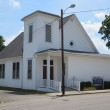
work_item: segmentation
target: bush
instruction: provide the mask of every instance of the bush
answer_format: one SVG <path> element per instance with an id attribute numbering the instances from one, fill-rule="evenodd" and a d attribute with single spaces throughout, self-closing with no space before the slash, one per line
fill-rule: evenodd
<path id="1" fill-rule="evenodd" d="M 110 81 L 104 81 L 104 89 L 110 89 Z"/>
<path id="2" fill-rule="evenodd" d="M 86 83 L 86 87 L 92 87 L 92 83 L 89 81 L 87 82 Z"/>
<path id="3" fill-rule="evenodd" d="M 80 87 L 82 91 L 86 86 L 86 82 L 81 82 Z"/>
<path id="4" fill-rule="evenodd" d="M 92 87 L 92 83 L 89 81 L 87 82 L 81 82 L 80 88 L 81 88 L 82 91 L 84 88 Z"/>

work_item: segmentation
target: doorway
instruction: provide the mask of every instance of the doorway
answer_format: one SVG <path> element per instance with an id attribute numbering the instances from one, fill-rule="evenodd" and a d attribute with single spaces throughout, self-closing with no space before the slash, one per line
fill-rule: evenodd
<path id="1" fill-rule="evenodd" d="M 47 60 L 43 60 L 43 79 L 47 79 Z M 54 80 L 54 71 L 53 60 L 50 60 L 50 80 Z"/>

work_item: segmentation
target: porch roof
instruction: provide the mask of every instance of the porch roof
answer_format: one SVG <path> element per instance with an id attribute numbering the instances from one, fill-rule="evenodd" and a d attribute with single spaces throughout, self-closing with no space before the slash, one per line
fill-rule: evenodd
<path id="1" fill-rule="evenodd" d="M 71 50 L 64 49 L 65 52 L 78 53 L 90 53 L 93 54 L 91 53 L 98 54 L 95 52 L 89 52 L 83 51 Z M 47 52 L 53 52 L 51 51 L 58 52 L 62 50 L 60 49 L 56 49 L 50 48 L 52 49 L 48 49 L 41 51 L 37 52 L 37 54 Z"/>
<path id="2" fill-rule="evenodd" d="M 82 56 L 95 57 L 108 58 L 110 59 L 110 55 L 106 54 L 101 54 L 93 52 L 77 51 L 75 50 L 68 50 L 64 49 L 64 52 L 65 56 Z M 41 51 L 35 53 L 35 55 L 44 55 L 57 56 L 61 56 L 61 49 L 49 49 Z"/>

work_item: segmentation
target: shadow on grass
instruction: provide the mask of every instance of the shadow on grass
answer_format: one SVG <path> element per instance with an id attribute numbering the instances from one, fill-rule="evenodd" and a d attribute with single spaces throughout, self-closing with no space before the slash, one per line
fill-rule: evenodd
<path id="1" fill-rule="evenodd" d="M 42 92 L 33 90 L 29 90 L 16 88 L 4 87 L 0 87 L 0 90 L 6 90 L 11 92 L 7 92 L 5 93 L 13 94 L 22 95 L 35 94 L 43 95 L 48 94 L 46 92 Z"/>

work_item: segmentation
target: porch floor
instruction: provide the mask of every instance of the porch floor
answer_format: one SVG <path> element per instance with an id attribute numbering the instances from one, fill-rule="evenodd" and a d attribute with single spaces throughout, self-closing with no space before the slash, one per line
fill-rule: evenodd
<path id="1" fill-rule="evenodd" d="M 50 89 L 43 87 L 40 88 L 37 88 L 37 91 L 40 91 L 52 93 L 57 93 L 59 92 L 52 89 Z"/>

